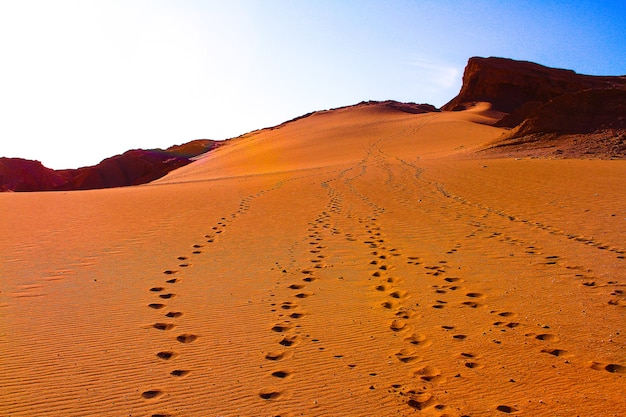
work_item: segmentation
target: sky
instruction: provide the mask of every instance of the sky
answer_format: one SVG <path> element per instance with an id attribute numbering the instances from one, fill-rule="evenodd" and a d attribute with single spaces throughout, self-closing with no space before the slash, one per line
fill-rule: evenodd
<path id="1" fill-rule="evenodd" d="M 467 59 L 473 56 L 496 56 L 530 61 L 591 75 L 626 75 L 626 1 L 506 1 L 314 0 L 201 1 L 197 0 L 0 0 L 0 156 L 34 159 L 55 170 L 96 164 L 105 158 L 135 148 L 163 148 L 197 139 L 225 139 L 277 124 L 309 112 L 349 105 L 365 100 L 397 100 L 442 106 L 458 93 Z"/>

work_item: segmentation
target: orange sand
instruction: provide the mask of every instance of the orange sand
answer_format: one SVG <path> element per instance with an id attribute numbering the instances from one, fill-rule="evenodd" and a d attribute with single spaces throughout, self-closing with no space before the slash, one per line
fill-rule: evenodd
<path id="1" fill-rule="evenodd" d="M 532 416 L 620 416 L 626 414 L 626 188 L 626 161 L 473 159 L 463 152 L 494 140 L 503 131 L 484 124 L 490 120 L 486 107 L 458 113 L 405 114 L 372 105 L 316 114 L 276 129 L 251 133 L 150 185 L 118 189 L 57 193 L 0 194 L 1 227 L 0 234 L 0 416 L 414 416 L 491 416 L 513 414 Z"/>

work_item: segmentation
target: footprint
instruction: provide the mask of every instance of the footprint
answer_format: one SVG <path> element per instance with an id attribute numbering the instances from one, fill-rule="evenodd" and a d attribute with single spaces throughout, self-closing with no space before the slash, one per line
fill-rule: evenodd
<path id="1" fill-rule="evenodd" d="M 415 313 L 406 310 L 402 310 L 395 313 L 395 316 L 402 319 L 409 319 L 415 315 Z"/>
<path id="2" fill-rule="evenodd" d="M 282 332 L 288 331 L 291 327 L 287 325 L 274 325 L 271 329 L 272 331 L 281 333 Z"/>
<path id="3" fill-rule="evenodd" d="M 427 382 L 438 382 L 443 378 L 439 369 L 430 365 L 425 366 L 420 368 L 415 369 L 413 372 L 414 377 L 417 377 Z"/>
<path id="4" fill-rule="evenodd" d="M 175 283 L 179 281 L 177 278 L 171 278 L 173 279 L 169 279 L 164 282 L 168 283 L 172 284 Z"/>
<path id="5" fill-rule="evenodd" d="M 553 341 L 551 342 L 559 341 L 559 339 L 557 336 L 550 334 L 538 334 L 540 335 L 536 335 L 535 338 L 536 339 L 543 341 Z"/>
<path id="6" fill-rule="evenodd" d="M 151 326 L 159 330 L 170 330 L 174 328 L 175 326 L 174 324 L 168 323 L 156 323 Z"/>
<path id="7" fill-rule="evenodd" d="M 389 296 L 396 299 L 401 299 L 406 297 L 408 292 L 400 290 L 397 290 L 390 293 Z"/>
<path id="8" fill-rule="evenodd" d="M 467 362 L 465 362 L 464 366 L 471 369 L 477 369 L 482 368 L 482 365 L 478 364 L 477 362 L 469 361 Z"/>
<path id="9" fill-rule="evenodd" d="M 411 395 L 413 397 L 407 401 L 407 405 L 417 410 L 423 410 L 429 407 L 434 404 L 435 400 L 432 394 L 424 392 L 422 393 L 418 392 Z"/>
<path id="10" fill-rule="evenodd" d="M 170 372 L 170 375 L 177 377 L 183 377 L 189 374 L 191 372 L 188 370 L 174 370 Z"/>
<path id="11" fill-rule="evenodd" d="M 411 344 L 415 346 L 423 347 L 427 347 L 431 345 L 433 343 L 430 339 L 423 335 L 417 334 L 413 334 L 408 337 L 404 340 Z"/>
<path id="12" fill-rule="evenodd" d="M 300 284 L 292 284 L 288 286 L 289 289 L 298 290 L 304 288 L 304 285 Z"/>
<path id="13" fill-rule="evenodd" d="M 497 314 L 500 316 L 503 317 L 515 317 L 516 315 L 515 313 L 509 312 L 502 312 Z"/>
<path id="14" fill-rule="evenodd" d="M 543 349 L 542 348 L 541 353 L 547 353 L 554 356 L 563 356 L 567 351 L 560 349 Z"/>
<path id="15" fill-rule="evenodd" d="M 169 293 L 165 293 L 167 294 L 160 294 L 159 297 L 165 299 L 170 299 L 176 296 L 174 295 L 176 294 Z"/>
<path id="16" fill-rule="evenodd" d="M 626 367 L 618 364 L 609 364 L 604 367 L 604 368 L 607 372 L 614 373 L 626 373 Z"/>
<path id="17" fill-rule="evenodd" d="M 278 361 L 283 359 L 286 358 L 286 353 L 281 351 L 277 351 L 279 352 L 270 352 L 265 355 L 265 359 L 273 361 Z"/>
<path id="18" fill-rule="evenodd" d="M 466 294 L 466 296 L 470 298 L 482 298 L 484 297 L 483 294 L 474 292 L 471 292 Z"/>
<path id="19" fill-rule="evenodd" d="M 169 312 L 164 316 L 171 318 L 177 318 L 183 315 L 183 313 L 181 312 Z"/>
<path id="20" fill-rule="evenodd" d="M 295 297 L 300 298 L 306 298 L 314 294 L 311 293 L 299 293 L 295 295 Z"/>
<path id="21" fill-rule="evenodd" d="M 162 396 L 164 393 L 160 390 L 147 390 L 149 391 L 145 391 L 141 394 L 142 398 L 147 399 L 153 399 Z"/>
<path id="22" fill-rule="evenodd" d="M 196 340 L 197 338 L 197 336 L 193 334 L 182 334 L 176 337 L 176 339 L 181 343 L 190 343 Z"/>
<path id="23" fill-rule="evenodd" d="M 500 405 L 496 407 L 496 410 L 505 413 L 509 413 L 507 414 L 513 413 L 517 411 L 518 410 L 510 406 L 504 405 Z"/>
<path id="24" fill-rule="evenodd" d="M 293 346 L 296 342 L 296 337 L 294 336 L 290 336 L 292 337 L 284 337 L 279 343 L 280 345 L 288 347 Z"/>
<path id="25" fill-rule="evenodd" d="M 174 353 L 176 352 L 168 351 L 157 352 L 156 356 L 164 360 L 169 360 L 173 358 L 178 354 Z"/>
<path id="26" fill-rule="evenodd" d="M 466 335 L 462 334 L 459 334 L 451 336 L 456 340 L 464 340 L 468 337 Z"/>
<path id="27" fill-rule="evenodd" d="M 264 390 L 259 393 L 259 397 L 265 400 L 274 400 L 280 397 L 280 392 L 278 391 L 268 390 Z"/>
<path id="28" fill-rule="evenodd" d="M 166 270 L 162 272 L 165 274 L 168 275 L 176 274 L 179 271 L 173 270 Z"/>
<path id="29" fill-rule="evenodd" d="M 271 376 L 282 379 L 287 378 L 290 374 L 289 372 L 285 371 L 276 371 L 271 373 Z"/>
<path id="30" fill-rule="evenodd" d="M 415 352 L 410 351 L 406 349 L 403 349 L 395 354 L 399 361 L 403 363 L 409 363 L 423 360 L 422 356 L 416 355 L 415 356 Z"/>
<path id="31" fill-rule="evenodd" d="M 148 291 L 155 292 L 160 292 L 165 290 L 165 288 L 163 287 L 153 287 Z"/>
<path id="32" fill-rule="evenodd" d="M 591 364 L 591 368 L 595 370 L 602 370 L 606 371 L 610 373 L 615 373 L 626 374 L 626 366 L 625 366 L 618 364 L 608 364 L 596 362 L 592 362 Z"/>
<path id="33" fill-rule="evenodd" d="M 390 329 L 395 332 L 397 332 L 405 328 L 407 324 L 402 321 L 398 320 L 393 320 L 390 326 Z"/>
<path id="34" fill-rule="evenodd" d="M 466 301 L 466 302 L 461 303 L 462 305 L 467 306 L 472 308 L 476 308 L 480 306 L 480 304 L 475 302 L 470 301 Z"/>
<path id="35" fill-rule="evenodd" d="M 165 304 L 157 303 L 152 303 L 147 305 L 150 306 L 148 307 L 155 309 L 161 309 L 167 306 Z"/>

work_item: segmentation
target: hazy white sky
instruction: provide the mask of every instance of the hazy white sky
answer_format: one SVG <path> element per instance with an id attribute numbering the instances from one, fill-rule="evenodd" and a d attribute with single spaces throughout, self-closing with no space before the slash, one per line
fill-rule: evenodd
<path id="1" fill-rule="evenodd" d="M 68 168 L 94 164 L 106 157 L 134 148 L 166 147 L 199 138 L 223 139 L 277 124 L 308 112 L 357 103 L 363 100 L 396 100 L 443 105 L 458 93 L 465 64 L 470 56 L 503 56 L 599 75 L 626 75 L 626 1 L 445 1 L 302 1 L 98 0 L 0 0 L 0 156 L 38 159 L 51 168 Z"/>

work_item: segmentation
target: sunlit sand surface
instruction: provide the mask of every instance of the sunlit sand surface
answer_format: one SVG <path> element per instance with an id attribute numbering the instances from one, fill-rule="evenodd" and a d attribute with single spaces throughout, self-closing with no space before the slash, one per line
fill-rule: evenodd
<path id="1" fill-rule="evenodd" d="M 374 104 L 319 113 L 272 130 L 259 131 L 237 139 L 148 186 L 60 193 L 0 194 L 1 227 L 0 254 L 0 416 L 414 416 L 498 416 L 617 416 L 626 414 L 626 238 L 626 161 L 475 158 L 471 150 L 497 139 L 504 131 L 487 125 L 493 116 L 485 106 L 462 112 L 407 114 Z"/>

